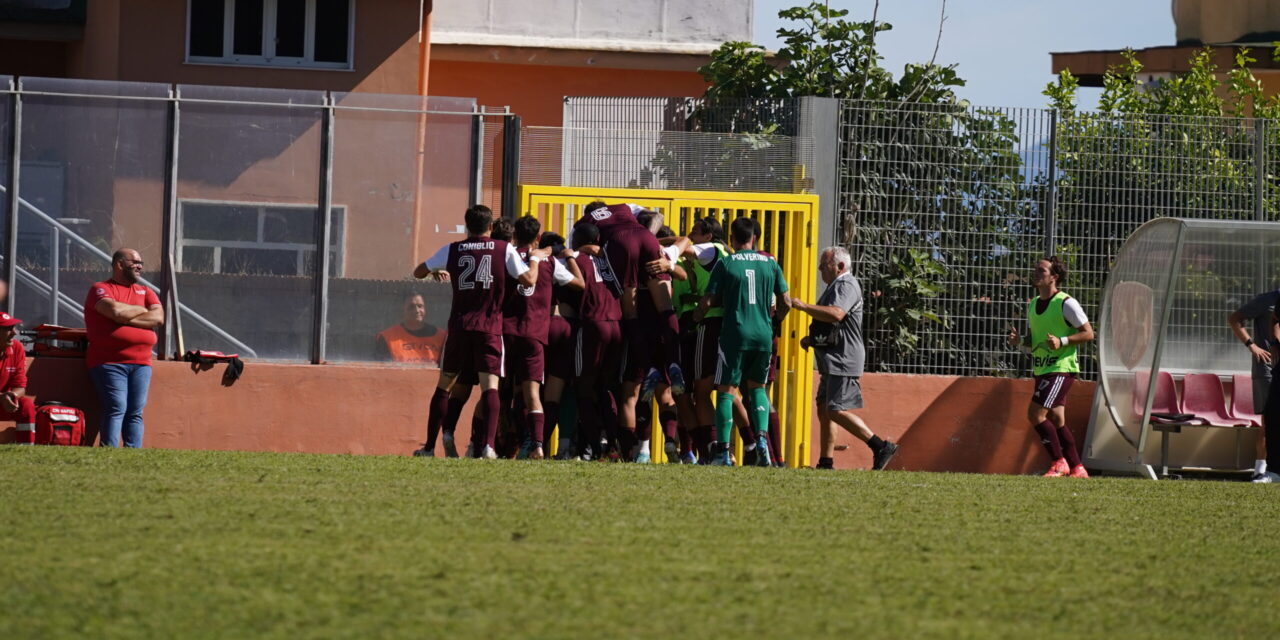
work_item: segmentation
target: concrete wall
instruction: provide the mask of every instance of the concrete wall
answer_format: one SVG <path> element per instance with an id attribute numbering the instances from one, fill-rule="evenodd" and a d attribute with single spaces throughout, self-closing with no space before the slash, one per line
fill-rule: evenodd
<path id="1" fill-rule="evenodd" d="M 437 378 L 437 371 L 386 366 L 321 366 L 248 363 L 243 378 L 228 388 L 221 385 L 222 364 L 205 372 L 184 363 L 156 362 L 147 412 L 145 446 L 158 448 L 284 451 L 331 453 L 408 455 L 424 437 L 429 398 Z M 864 379 L 867 408 L 860 413 L 880 435 L 899 441 L 903 446 L 891 469 L 993 473 L 1025 473 L 1041 471 L 1048 463 L 1024 416 L 1031 389 L 1031 380 L 871 374 Z M 29 390 L 41 398 L 65 401 L 86 410 L 93 426 L 101 413 L 80 359 L 41 358 L 31 362 Z M 1068 399 L 1068 415 L 1079 444 L 1083 444 L 1093 384 L 1077 382 Z M 849 447 L 835 456 L 838 469 L 869 467 L 870 453 L 859 441 L 842 432 L 837 441 Z M 469 438 L 470 408 L 459 423 L 459 437 Z M 0 434 L 0 443 L 13 441 L 14 427 L 6 424 Z M 815 460 L 818 439 L 814 433 Z"/>
<path id="2" fill-rule="evenodd" d="M 627 41 L 631 43 L 693 44 L 702 45 L 708 50 L 727 40 L 750 40 L 753 35 L 753 2 L 749 0 L 485 0 L 477 1 L 437 3 L 433 13 L 433 29 L 436 42 L 459 43 L 493 43 L 497 37 L 510 45 L 520 38 L 542 41 L 565 41 L 560 46 L 597 46 L 591 41 Z"/>

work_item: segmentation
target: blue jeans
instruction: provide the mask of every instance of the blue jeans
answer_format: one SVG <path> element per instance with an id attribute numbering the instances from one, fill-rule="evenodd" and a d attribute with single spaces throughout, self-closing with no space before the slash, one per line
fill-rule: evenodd
<path id="1" fill-rule="evenodd" d="M 100 431 L 100 446 L 119 447 L 123 436 L 123 446 L 131 448 L 141 448 L 143 439 L 143 410 L 146 404 L 152 372 L 152 366 L 136 364 L 104 364 L 89 369 L 90 377 L 99 395 L 104 411 Z"/>

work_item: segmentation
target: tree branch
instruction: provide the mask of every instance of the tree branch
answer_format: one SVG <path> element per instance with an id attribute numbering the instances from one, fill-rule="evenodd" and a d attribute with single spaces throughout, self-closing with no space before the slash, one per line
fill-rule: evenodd
<path id="1" fill-rule="evenodd" d="M 865 66 L 862 80 L 857 99 L 862 100 L 864 96 L 867 82 L 871 67 L 875 59 L 875 41 L 878 30 L 878 12 L 880 4 L 880 0 L 875 0 L 871 24 L 871 29 L 868 56 L 867 62 Z"/>

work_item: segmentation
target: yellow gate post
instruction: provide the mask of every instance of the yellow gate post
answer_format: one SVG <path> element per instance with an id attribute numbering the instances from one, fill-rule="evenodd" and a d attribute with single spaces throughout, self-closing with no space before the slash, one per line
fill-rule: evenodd
<path id="1" fill-rule="evenodd" d="M 816 294 L 818 248 L 816 239 L 818 200 L 817 195 L 793 194 L 565 187 L 521 184 L 519 196 L 521 214 L 536 216 L 545 229 L 566 236 L 573 223 L 585 213 L 581 209 L 591 201 L 625 202 L 650 208 L 663 214 L 667 225 L 680 234 L 686 234 L 695 219 L 707 216 L 718 218 L 727 230 L 732 219 L 745 216 L 757 220 L 763 230 L 763 237 L 757 248 L 775 255 L 788 282 L 792 296 L 814 301 Z M 813 354 L 799 347 L 800 338 L 807 333 L 807 315 L 791 312 L 783 322 L 779 347 L 780 370 L 771 397 L 780 419 L 786 463 L 791 468 L 809 466 L 813 382 Z M 655 462 L 665 462 L 661 429 L 654 425 L 651 456 Z M 742 460 L 741 443 L 734 429 L 734 446 L 737 460 Z M 558 439 L 552 438 L 550 444 L 554 449 Z"/>

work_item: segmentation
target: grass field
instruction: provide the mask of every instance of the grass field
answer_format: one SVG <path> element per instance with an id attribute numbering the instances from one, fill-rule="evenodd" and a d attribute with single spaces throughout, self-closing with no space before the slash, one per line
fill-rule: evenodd
<path id="1" fill-rule="evenodd" d="M 0 543 L 0 638 L 97 637 L 549 637 L 678 636 L 1017 637 L 1267 638 L 1280 636 L 1280 488 L 1242 483 L 1112 479 L 1076 480 L 896 472 L 834 472 L 243 453 L 0 447 Z"/>

